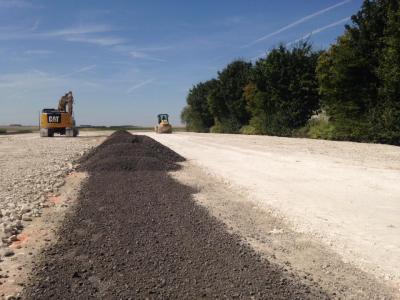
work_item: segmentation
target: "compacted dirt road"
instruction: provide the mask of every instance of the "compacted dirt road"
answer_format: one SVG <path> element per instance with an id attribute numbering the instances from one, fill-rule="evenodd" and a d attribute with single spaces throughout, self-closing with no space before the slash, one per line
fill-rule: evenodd
<path id="1" fill-rule="evenodd" d="M 28 299 L 175 299 L 222 298 L 269 299 L 287 299 L 330 298 L 316 283 L 303 283 L 294 275 L 262 258 L 237 236 L 227 232 L 225 227 L 192 199 L 194 190 L 175 181 L 167 172 L 181 169 L 177 162 L 183 162 L 183 158 L 150 138 L 121 132 L 114 134 L 100 146 L 83 158 L 80 170 L 89 172 L 89 178 L 82 188 L 76 207 L 59 231 L 59 240 L 43 253 L 43 260 L 34 267 L 33 275 L 24 295 Z"/>
<path id="2" fill-rule="evenodd" d="M 183 156 L 191 162 L 201 166 L 210 174 L 220 178 L 230 185 L 235 187 L 260 206 L 286 219 L 297 231 L 314 235 L 341 256 L 345 262 L 351 262 L 370 274 L 393 284 L 400 290 L 400 148 L 395 146 L 274 137 L 213 134 L 177 133 L 170 135 L 147 134 Z"/>

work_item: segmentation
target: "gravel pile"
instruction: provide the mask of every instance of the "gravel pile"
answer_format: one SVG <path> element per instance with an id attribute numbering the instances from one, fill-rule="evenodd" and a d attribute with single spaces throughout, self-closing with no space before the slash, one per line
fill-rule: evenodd
<path id="1" fill-rule="evenodd" d="M 22 231 L 25 224 L 40 216 L 43 208 L 49 206 L 48 196 L 57 195 L 60 188 L 64 183 L 64 177 L 74 169 L 73 162 L 90 149 L 98 144 L 98 139 L 85 137 L 73 139 L 63 138 L 40 138 L 36 135 L 29 134 L 25 135 L 0 137 L 0 260 L 5 256 L 11 256 L 13 251 L 6 246 L 17 239 L 17 234 Z"/>
<path id="2" fill-rule="evenodd" d="M 197 205 L 192 199 L 193 189 L 183 185 L 172 179 L 168 172 L 179 169 L 178 163 L 184 159 L 148 137 L 134 137 L 126 133 L 117 133 L 88 155 L 79 167 L 90 172 L 90 177 L 83 187 L 74 212 L 69 215 L 59 232 L 58 241 L 43 253 L 43 260 L 34 266 L 32 277 L 24 292 L 24 299 L 197 299 L 201 298 L 252 299 L 323 299 L 328 297 L 316 284 L 311 286 L 304 284 L 294 275 L 284 269 L 264 260 L 236 235 L 229 234 L 224 225 L 209 215 L 205 209 Z"/>
<path id="3" fill-rule="evenodd" d="M 161 146 L 149 137 L 137 135 L 131 135 L 129 132 L 119 131 L 112 134 L 110 138 L 92 151 L 87 154 L 80 159 L 81 164 L 80 171 L 88 171 L 97 172 L 102 171 L 106 172 L 115 171 L 126 171 L 155 170 L 178 169 L 176 162 L 183 162 L 184 158 L 179 155 L 168 148 Z"/>

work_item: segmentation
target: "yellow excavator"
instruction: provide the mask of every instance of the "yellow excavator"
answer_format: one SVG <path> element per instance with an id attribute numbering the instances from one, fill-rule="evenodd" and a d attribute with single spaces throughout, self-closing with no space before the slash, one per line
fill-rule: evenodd
<path id="1" fill-rule="evenodd" d="M 60 98 L 59 102 L 58 109 L 48 108 L 43 109 L 40 115 L 40 137 L 53 137 L 55 133 L 69 137 L 74 137 L 78 136 L 79 132 L 78 128 L 76 126 L 75 120 L 73 114 L 73 106 L 74 98 L 71 91 Z"/>
<path id="2" fill-rule="evenodd" d="M 170 123 L 169 122 L 169 115 L 167 114 L 160 114 L 156 117 L 158 118 L 158 123 L 155 127 L 155 132 L 158 133 L 172 133 L 172 127 Z"/>

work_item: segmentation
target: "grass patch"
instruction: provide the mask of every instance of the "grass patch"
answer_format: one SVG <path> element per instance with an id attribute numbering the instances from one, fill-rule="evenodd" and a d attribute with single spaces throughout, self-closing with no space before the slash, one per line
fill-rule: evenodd
<path id="1" fill-rule="evenodd" d="M 335 128 L 331 122 L 325 118 L 320 118 L 322 119 L 310 119 L 306 126 L 295 131 L 293 134 L 294 137 L 306 138 L 319 139 L 325 139 L 330 140 L 334 139 L 334 136 Z"/>
<path id="2" fill-rule="evenodd" d="M 21 134 L 23 134 L 36 132 L 38 131 L 38 127 L 32 126 L 5 126 L 0 128 L 0 135 Z"/>
<path id="3" fill-rule="evenodd" d="M 153 128 L 151 127 L 142 127 L 126 125 L 122 125 L 124 126 L 79 126 L 79 129 L 83 131 L 110 131 L 127 130 L 125 131 L 132 130 L 153 130 Z"/>
<path id="4" fill-rule="evenodd" d="M 243 126 L 240 130 L 240 133 L 246 135 L 257 135 L 257 132 L 256 128 L 250 125 L 245 125 L 247 126 Z"/>
<path id="5" fill-rule="evenodd" d="M 82 131 L 116 131 L 120 130 L 131 131 L 154 131 L 154 127 L 146 127 L 134 126 L 126 125 L 124 126 L 79 126 L 79 130 Z M 186 131 L 186 127 L 173 127 L 173 131 L 176 132 L 181 132 Z"/>

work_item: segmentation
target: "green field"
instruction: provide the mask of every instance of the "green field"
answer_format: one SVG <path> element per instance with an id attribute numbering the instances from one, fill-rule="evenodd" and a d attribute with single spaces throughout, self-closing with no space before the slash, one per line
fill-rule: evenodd
<path id="1" fill-rule="evenodd" d="M 154 127 L 144 127 L 127 125 L 123 125 L 121 126 L 79 126 L 79 130 L 84 131 L 106 131 L 110 130 L 113 131 L 117 130 L 138 131 L 154 131 Z M 173 127 L 173 131 L 180 131 L 178 132 L 186 131 L 186 127 Z"/>
<path id="2" fill-rule="evenodd" d="M 16 134 L 31 133 L 36 132 L 40 129 L 36 126 L 0 126 L 0 135 L 12 134 Z"/>

